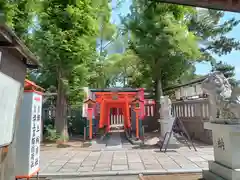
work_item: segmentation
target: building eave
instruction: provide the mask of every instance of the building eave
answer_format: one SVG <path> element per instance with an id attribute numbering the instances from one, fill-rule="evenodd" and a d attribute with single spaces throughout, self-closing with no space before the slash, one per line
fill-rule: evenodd
<path id="1" fill-rule="evenodd" d="M 6 25 L 4 24 L 0 24 L 0 48 L 7 49 L 12 49 L 14 50 L 22 56 L 22 59 L 21 59 L 26 65 L 29 68 L 35 69 L 39 67 L 40 65 L 39 61 L 35 55 L 28 49 L 20 39 L 14 32 L 13 30 Z"/>

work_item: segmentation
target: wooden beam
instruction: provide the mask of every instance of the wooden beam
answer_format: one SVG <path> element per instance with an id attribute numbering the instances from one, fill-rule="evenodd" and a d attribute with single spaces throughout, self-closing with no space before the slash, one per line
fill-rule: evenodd
<path id="1" fill-rule="evenodd" d="M 0 35 L 4 37 L 6 40 L 7 41 L 11 43 L 13 43 L 13 41 L 11 37 L 11 36 L 8 35 L 8 34 L 4 29 L 0 28 Z"/>
<path id="2" fill-rule="evenodd" d="M 13 44 L 6 41 L 0 41 L 0 47 L 3 48 L 15 48 L 17 47 Z"/>
<path id="3" fill-rule="evenodd" d="M 194 0 L 196 1 L 190 0 L 148 0 L 153 2 L 155 2 L 154 1 L 166 3 L 177 4 L 190 6 L 206 8 L 219 10 L 228 11 L 236 12 L 240 12 L 240 0 Z"/>

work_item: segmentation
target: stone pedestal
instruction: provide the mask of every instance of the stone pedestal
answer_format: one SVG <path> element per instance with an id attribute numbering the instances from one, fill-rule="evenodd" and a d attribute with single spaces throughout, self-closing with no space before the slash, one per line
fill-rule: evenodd
<path id="1" fill-rule="evenodd" d="M 230 180 L 240 180 L 240 125 L 231 125 L 221 124 L 209 123 L 205 123 L 203 128 L 207 129 L 212 130 L 213 143 L 214 153 L 214 157 L 215 161 L 209 161 L 209 171 L 203 171 L 203 175 L 204 179 L 209 180 L 223 179 Z"/>
<path id="2" fill-rule="evenodd" d="M 176 119 L 172 116 L 171 111 L 171 101 L 168 96 L 162 96 L 161 99 L 161 107 L 159 111 L 160 111 L 160 118 L 158 122 L 160 123 L 160 128 L 162 140 L 163 140 L 164 137 L 166 132 L 170 132 L 174 121 Z M 176 144 L 176 139 L 172 136 L 170 139 L 169 144 Z"/>
<path id="3" fill-rule="evenodd" d="M 175 119 L 176 118 L 170 117 L 167 119 L 161 119 L 159 120 L 160 124 L 161 133 L 161 137 L 164 138 L 165 134 L 166 133 L 171 131 L 172 126 Z M 176 143 L 176 139 L 172 136 L 170 139 L 169 144 L 174 144 Z"/>

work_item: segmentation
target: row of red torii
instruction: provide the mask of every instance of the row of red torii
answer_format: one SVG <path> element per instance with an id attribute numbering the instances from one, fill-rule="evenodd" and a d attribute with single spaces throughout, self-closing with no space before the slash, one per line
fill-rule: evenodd
<path id="1" fill-rule="evenodd" d="M 134 129 L 135 131 L 136 138 L 140 137 L 142 133 L 142 120 L 144 120 L 145 115 L 145 111 L 146 105 L 152 104 L 152 109 L 154 109 L 155 102 L 144 99 L 144 88 L 138 88 L 135 89 L 131 88 L 116 88 L 112 89 L 110 88 L 108 89 L 89 89 L 88 94 L 85 101 L 86 107 L 87 117 L 89 121 L 89 127 L 88 131 L 89 139 L 93 139 L 93 122 L 94 120 L 98 122 L 98 128 L 102 129 L 103 127 L 106 132 L 107 133 L 112 131 L 112 129 L 121 129 L 125 130 Z M 115 122 L 110 120 L 113 109 L 119 109 L 123 117 L 123 121 L 121 125 L 121 123 L 113 124 Z M 132 112 L 136 115 L 134 117 L 131 112 Z M 132 127 L 134 123 L 134 127 Z"/>

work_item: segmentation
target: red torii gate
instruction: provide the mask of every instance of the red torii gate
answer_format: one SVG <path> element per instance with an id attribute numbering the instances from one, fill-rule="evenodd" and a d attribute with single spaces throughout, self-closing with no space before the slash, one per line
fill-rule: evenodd
<path id="1" fill-rule="evenodd" d="M 131 127 L 131 121 L 129 109 L 131 107 L 133 107 L 135 112 L 136 112 L 136 137 L 139 138 L 139 116 L 142 117 L 144 116 L 144 102 L 141 98 L 141 95 L 138 95 L 139 91 L 132 91 L 134 92 L 126 91 L 119 91 L 115 92 L 111 91 L 96 91 L 98 92 L 94 92 L 96 97 L 95 100 L 89 99 L 84 102 L 84 103 L 88 104 L 88 108 L 89 130 L 89 138 L 92 139 L 92 117 L 93 113 L 96 108 L 96 103 L 100 104 L 100 111 L 99 128 L 103 128 L 106 127 L 106 132 L 110 132 L 110 115 L 111 109 L 115 108 L 120 109 L 123 114 L 124 118 L 124 120 L 123 124 L 116 124 L 119 128 L 123 127 L 125 131 Z M 142 89 L 139 90 L 142 91 Z"/>

